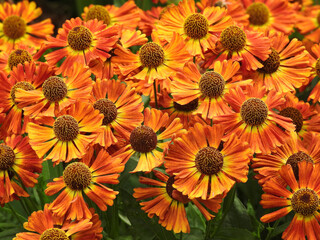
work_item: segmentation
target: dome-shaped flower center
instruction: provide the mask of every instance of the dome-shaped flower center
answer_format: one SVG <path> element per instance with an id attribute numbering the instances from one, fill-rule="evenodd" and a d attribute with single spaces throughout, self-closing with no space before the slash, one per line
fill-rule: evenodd
<path id="1" fill-rule="evenodd" d="M 105 99 L 100 99 L 95 102 L 93 106 L 93 107 L 101 112 L 104 116 L 103 123 L 101 124 L 106 125 L 110 123 L 116 119 L 117 115 L 117 108 L 113 102 L 108 99 L 104 98 Z"/>
<path id="2" fill-rule="evenodd" d="M 232 52 L 237 52 L 243 50 L 246 44 L 246 35 L 245 33 L 240 27 L 236 26 L 230 26 L 225 29 L 222 32 L 220 36 L 220 40 L 223 47 Z"/>
<path id="3" fill-rule="evenodd" d="M 53 127 L 54 132 L 57 138 L 61 141 L 71 141 L 75 139 L 79 133 L 79 127 L 78 123 L 72 116 L 68 115 L 64 115 L 59 117 L 55 120 Z"/>
<path id="4" fill-rule="evenodd" d="M 319 205 L 319 198 L 317 194 L 312 189 L 304 188 L 296 191 L 293 195 L 291 201 L 292 207 L 295 212 L 300 214 L 306 217 L 312 215 L 318 209 Z"/>
<path id="5" fill-rule="evenodd" d="M 209 24 L 207 19 L 201 14 L 199 13 L 195 13 L 190 15 L 185 19 L 184 26 L 184 31 L 188 37 L 195 39 L 200 39 L 206 36 L 208 32 L 209 28 Z"/>
<path id="6" fill-rule="evenodd" d="M 192 101 L 186 104 L 182 105 L 175 102 L 173 104 L 175 109 L 182 112 L 191 112 L 197 109 L 198 107 L 198 98 L 197 98 Z"/>
<path id="7" fill-rule="evenodd" d="M 31 56 L 26 50 L 22 49 L 17 49 L 13 51 L 12 51 L 9 56 L 8 61 L 8 65 L 11 70 L 15 67 L 19 65 L 17 64 L 21 64 L 23 65 L 27 60 L 27 62 L 31 62 L 32 61 L 32 57 Z"/>
<path id="8" fill-rule="evenodd" d="M 157 136 L 153 129 L 147 126 L 139 126 L 133 130 L 130 136 L 130 142 L 133 149 L 138 152 L 145 153 L 150 152 L 154 149 L 156 148 L 157 142 Z"/>
<path id="9" fill-rule="evenodd" d="M 145 67 L 152 68 L 156 68 L 160 66 L 164 61 L 164 52 L 161 46 L 156 43 L 150 42 L 145 44 L 140 48 L 139 54 L 140 60 L 143 66 Z"/>
<path id="10" fill-rule="evenodd" d="M 298 132 L 302 129 L 303 123 L 303 116 L 299 110 L 293 107 L 287 107 L 280 111 L 279 115 L 286 117 L 291 118 L 296 127 L 296 130 L 294 131 Z"/>
<path id="11" fill-rule="evenodd" d="M 259 61 L 264 65 L 263 67 L 258 69 L 258 71 L 264 73 L 269 74 L 273 73 L 277 71 L 280 65 L 280 57 L 278 53 L 275 49 L 271 48 L 271 53 L 270 53 L 268 58 L 264 61 Z"/>
<path id="12" fill-rule="evenodd" d="M 88 166 L 85 164 L 81 162 L 73 162 L 66 167 L 63 173 L 63 179 L 67 187 L 68 187 L 73 190 L 82 190 L 86 188 L 90 185 L 92 178 L 92 174 Z"/>
<path id="13" fill-rule="evenodd" d="M 53 102 L 57 102 L 63 99 L 64 99 L 67 94 L 68 88 L 67 90 L 67 86 L 63 79 L 57 76 L 52 76 L 43 82 L 43 93 L 46 98 L 50 101 Z"/>
<path id="14" fill-rule="evenodd" d="M 68 39 L 68 43 L 71 48 L 76 51 L 82 51 L 88 49 L 91 45 L 93 38 L 92 34 L 89 29 L 83 26 L 78 26 L 69 31 L 67 39 Z"/>
<path id="15" fill-rule="evenodd" d="M 15 160 L 15 156 L 14 152 L 12 148 L 6 145 L 0 145 L 0 170 L 7 170 L 11 167 L 13 166 Z"/>
<path id="16" fill-rule="evenodd" d="M 320 77 L 320 58 L 318 58 L 316 63 L 315 70 L 318 77 Z"/>
<path id="17" fill-rule="evenodd" d="M 299 180 L 299 173 L 298 162 L 306 161 L 309 162 L 313 163 L 313 159 L 307 154 L 301 151 L 293 154 L 287 159 L 286 164 L 290 164 L 292 168 L 294 174 L 297 180 L 298 178 Z"/>
<path id="18" fill-rule="evenodd" d="M 213 71 L 208 71 L 210 72 L 205 72 L 201 77 L 199 83 L 199 88 L 202 94 L 207 97 L 212 98 L 218 97 L 222 95 L 225 87 L 225 81 L 223 77 L 220 74 Z"/>
<path id="19" fill-rule="evenodd" d="M 16 104 L 18 104 L 15 101 L 15 95 L 16 91 L 18 88 L 28 91 L 33 90 L 35 89 L 33 85 L 32 86 L 29 82 L 21 81 L 23 82 L 19 82 L 14 85 L 11 89 L 10 93 L 12 101 Z"/>
<path id="20" fill-rule="evenodd" d="M 100 5 L 96 5 L 90 8 L 89 9 L 86 15 L 85 21 L 96 19 L 97 19 L 104 22 L 104 24 L 109 25 L 111 21 L 110 15 L 109 14 L 105 7 Z"/>
<path id="21" fill-rule="evenodd" d="M 227 8 L 227 3 L 224 1 L 217 1 L 214 5 L 215 7 L 226 8 Z"/>
<path id="22" fill-rule="evenodd" d="M 252 126 L 256 126 L 260 125 L 266 121 L 268 114 L 268 108 L 266 104 L 261 99 L 255 98 L 251 98 L 249 99 L 248 99 L 243 103 L 241 107 L 240 114 L 245 123 Z"/>
<path id="23" fill-rule="evenodd" d="M 41 233 L 40 240 L 69 240 L 69 238 L 63 230 L 56 228 L 52 228 L 45 230 L 42 234 Z"/>
<path id="24" fill-rule="evenodd" d="M 221 169 L 223 165 L 223 155 L 216 148 L 212 147 L 205 147 L 201 149 L 200 149 L 196 155 L 195 158 L 195 165 L 199 172 L 206 175 L 213 175 L 218 173 Z"/>
<path id="25" fill-rule="evenodd" d="M 262 3 L 258 2 L 254 2 L 256 3 L 253 3 L 248 7 L 246 11 L 249 16 L 249 18 L 250 24 L 255 25 L 261 26 L 268 22 L 269 18 L 269 11 L 266 5 Z"/>
<path id="26" fill-rule="evenodd" d="M 16 40 L 14 39 L 17 39 L 23 37 L 26 32 L 26 23 L 21 17 L 14 15 L 7 17 L 3 22 L 3 32 L 8 38 Z"/>

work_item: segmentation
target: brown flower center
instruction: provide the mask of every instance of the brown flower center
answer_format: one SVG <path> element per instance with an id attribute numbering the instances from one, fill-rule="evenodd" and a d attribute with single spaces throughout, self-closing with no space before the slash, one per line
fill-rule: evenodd
<path id="1" fill-rule="evenodd" d="M 294 131 L 298 132 L 302 129 L 303 123 L 303 116 L 299 110 L 293 107 L 287 107 L 280 111 L 279 115 L 286 117 L 291 118 L 296 127 L 296 130 Z"/>
<path id="2" fill-rule="evenodd" d="M 293 195 L 291 201 L 292 207 L 295 212 L 300 214 L 306 217 L 313 215 L 314 212 L 316 212 L 319 206 L 319 200 L 318 196 L 315 191 L 312 190 L 312 189 L 304 188 L 296 191 Z"/>
<path id="3" fill-rule="evenodd" d="M 130 136 L 130 142 L 133 149 L 138 152 L 145 153 L 150 152 L 154 149 L 156 148 L 157 142 L 157 136 L 153 129 L 147 126 L 139 126 L 133 130 Z"/>
<path id="4" fill-rule="evenodd" d="M 89 29 L 83 26 L 78 26 L 69 31 L 67 39 L 68 39 L 68 43 L 71 48 L 76 51 L 82 51 L 87 49 L 90 47 L 93 40 L 93 38 L 92 34 Z"/>
<path id="5" fill-rule="evenodd" d="M 79 133 L 79 127 L 78 123 L 72 116 L 68 115 L 64 115 L 59 117 L 55 120 L 53 127 L 54 132 L 57 138 L 61 141 L 71 141 L 75 139 Z"/>
<path id="6" fill-rule="evenodd" d="M 241 107 L 240 114 L 245 123 L 252 126 L 258 126 L 265 122 L 267 118 L 268 114 L 268 108 L 266 104 L 261 99 L 255 98 L 251 98 L 249 99 L 248 99 L 243 103 Z"/>
<path id="7" fill-rule="evenodd" d="M 232 52 L 237 52 L 243 50 L 244 46 L 245 48 L 247 38 L 245 33 L 240 27 L 236 26 L 230 26 L 228 27 L 222 31 L 220 38 L 221 43 L 223 47 Z"/>
<path id="8" fill-rule="evenodd" d="M 316 64 L 315 68 L 317 76 L 320 77 L 320 58 L 318 58 Z"/>
<path id="9" fill-rule="evenodd" d="M 8 38 L 16 40 L 24 36 L 26 32 L 26 23 L 23 18 L 20 17 L 15 15 L 14 15 L 7 17 L 3 22 L 3 32 Z"/>
<path id="10" fill-rule="evenodd" d="M 68 187 L 73 190 L 82 190 L 86 188 L 90 185 L 92 178 L 92 174 L 88 166 L 85 164 L 81 162 L 73 162 L 66 167 L 63 173 L 63 178 L 66 185 Z"/>
<path id="11" fill-rule="evenodd" d="M 67 86 L 63 79 L 63 78 L 56 76 L 52 76 L 43 82 L 43 93 L 46 98 L 50 101 L 53 102 L 57 102 L 63 99 L 64 99 L 67 94 L 68 88 L 67 90 Z"/>
<path id="12" fill-rule="evenodd" d="M 116 119 L 117 115 L 117 108 L 113 102 L 108 99 L 104 98 L 105 99 L 100 99 L 95 102 L 93 106 L 93 107 L 101 112 L 104 116 L 103 123 L 101 124 L 106 125 L 110 123 Z"/>
<path id="13" fill-rule="evenodd" d="M 26 62 L 30 62 L 32 61 L 32 57 L 31 56 L 26 50 L 22 49 L 16 49 L 11 52 L 8 59 L 8 65 L 11 70 L 15 67 L 19 65 L 17 64 L 22 64 L 22 65 Z"/>
<path id="14" fill-rule="evenodd" d="M 258 2 L 254 2 L 256 3 L 253 3 L 248 7 L 246 11 L 249 16 L 249 20 L 252 25 L 256 25 L 260 26 L 263 25 L 268 22 L 269 18 L 269 11 L 266 5 L 262 3 Z"/>
<path id="15" fill-rule="evenodd" d="M 320 24 L 320 11 L 317 16 L 317 20 L 319 26 Z"/>
<path id="16" fill-rule="evenodd" d="M 13 166 L 15 160 L 15 156 L 14 152 L 12 148 L 6 145 L 0 145 L 0 170 L 4 170 L 3 171 L 10 169 L 9 168 Z"/>
<path id="17" fill-rule="evenodd" d="M 278 53 L 275 49 L 271 48 L 271 53 L 270 53 L 268 58 L 264 61 L 259 61 L 264 65 L 263 67 L 258 69 L 259 72 L 269 74 L 273 73 L 277 71 L 280 65 L 280 57 Z"/>
<path id="18" fill-rule="evenodd" d="M 69 240 L 68 236 L 66 235 L 65 231 L 62 230 L 57 228 L 51 228 L 46 230 L 41 234 L 40 239 L 41 240 Z"/>
<path id="19" fill-rule="evenodd" d="M 217 1 L 214 5 L 215 7 L 226 8 L 227 8 L 227 6 L 226 2 L 222 1 Z"/>
<path id="20" fill-rule="evenodd" d="M 200 149 L 196 155 L 195 158 L 195 163 L 197 170 L 203 174 L 208 175 L 213 175 L 218 173 L 221 169 L 223 165 L 223 155 L 216 148 L 212 147 L 205 147 L 201 149 Z"/>
<path id="21" fill-rule="evenodd" d="M 168 194 L 171 198 L 173 198 L 172 196 L 172 192 L 176 189 L 173 187 L 174 181 L 174 176 L 170 176 L 167 181 L 166 186 L 166 190 Z"/>
<path id="22" fill-rule="evenodd" d="M 189 15 L 186 19 L 184 23 L 184 31 L 188 37 L 195 39 L 200 39 L 206 36 L 208 32 L 209 28 L 209 24 L 207 19 L 202 14 L 198 13 L 194 13 L 194 14 Z"/>
<path id="23" fill-rule="evenodd" d="M 160 66 L 164 61 L 164 52 L 161 46 L 156 43 L 151 42 L 144 44 L 140 49 L 139 55 L 141 63 L 145 67 L 152 68 L 156 68 Z"/>
<path id="24" fill-rule="evenodd" d="M 97 19 L 104 22 L 104 24 L 109 25 L 111 21 L 110 15 L 109 14 L 105 7 L 100 5 L 96 5 L 90 8 L 89 9 L 86 15 L 85 21 L 96 19 Z"/>
<path id="25" fill-rule="evenodd" d="M 198 107 L 198 98 L 197 98 L 192 101 L 186 104 L 182 105 L 175 102 L 172 104 L 174 104 L 174 108 L 179 111 L 184 112 L 191 112 L 197 109 Z"/>
<path id="26" fill-rule="evenodd" d="M 28 91 L 33 90 L 35 89 L 33 85 L 32 86 L 29 82 L 21 81 L 23 82 L 19 82 L 14 85 L 11 90 L 10 93 L 11 98 L 14 103 L 17 104 L 15 101 L 15 95 L 16 91 L 18 88 Z"/>
<path id="27" fill-rule="evenodd" d="M 225 81 L 223 77 L 220 74 L 213 71 L 208 71 L 210 72 L 205 72 L 201 77 L 199 82 L 199 86 L 201 93 L 205 96 L 210 98 L 214 98 L 218 97 L 222 95 L 225 87 Z"/>
<path id="28" fill-rule="evenodd" d="M 292 168 L 294 174 L 297 180 L 298 178 L 299 180 L 299 173 L 298 162 L 306 161 L 309 162 L 313 163 L 313 159 L 307 154 L 301 151 L 300 152 L 292 154 L 287 160 L 286 164 L 290 164 Z"/>

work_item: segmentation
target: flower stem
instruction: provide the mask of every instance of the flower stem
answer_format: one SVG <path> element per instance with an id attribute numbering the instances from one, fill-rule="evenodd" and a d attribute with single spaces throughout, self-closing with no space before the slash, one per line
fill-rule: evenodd
<path id="1" fill-rule="evenodd" d="M 153 84 L 154 88 L 154 92 L 155 104 L 156 109 L 158 109 L 157 96 L 157 92 L 156 81 L 154 81 Z"/>
<path id="2" fill-rule="evenodd" d="M 21 218 L 20 218 L 14 209 L 11 205 L 10 203 L 5 204 L 8 206 L 12 213 L 17 219 L 19 222 L 20 223 L 23 225 L 24 221 L 21 220 L 22 217 L 21 215 Z"/>
<path id="3" fill-rule="evenodd" d="M 272 227 L 269 231 L 269 232 L 265 240 L 267 240 L 271 239 L 273 233 L 275 229 L 275 227 L 276 229 L 280 221 L 280 217 L 279 220 L 278 218 Z"/>

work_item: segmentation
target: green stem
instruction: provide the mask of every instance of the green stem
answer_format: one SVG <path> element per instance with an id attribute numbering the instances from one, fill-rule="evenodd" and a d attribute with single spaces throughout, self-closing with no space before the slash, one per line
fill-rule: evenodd
<path id="1" fill-rule="evenodd" d="M 119 222 L 118 209 L 118 204 L 117 197 L 114 201 L 114 203 L 112 207 L 112 215 L 111 230 L 111 234 L 110 234 L 112 238 L 117 238 L 119 234 L 118 229 Z"/>
<path id="2" fill-rule="evenodd" d="M 156 109 L 158 109 L 157 96 L 157 91 L 156 82 L 155 79 L 153 83 L 154 89 L 154 93 L 155 101 L 155 105 Z"/>
<path id="3" fill-rule="evenodd" d="M 180 232 L 180 238 L 178 239 L 182 240 L 183 234 L 184 233 Z"/>
<path id="4" fill-rule="evenodd" d="M 5 204 L 8 206 L 13 214 L 17 219 L 19 222 L 20 223 L 23 225 L 23 223 L 24 223 L 18 215 L 13 208 L 10 203 Z"/>
<path id="5" fill-rule="evenodd" d="M 270 229 L 269 232 L 265 240 L 267 240 L 271 239 L 273 233 L 275 228 L 277 228 L 277 226 L 278 226 L 280 222 L 280 218 L 277 220 L 276 221 L 272 227 L 271 231 Z"/>

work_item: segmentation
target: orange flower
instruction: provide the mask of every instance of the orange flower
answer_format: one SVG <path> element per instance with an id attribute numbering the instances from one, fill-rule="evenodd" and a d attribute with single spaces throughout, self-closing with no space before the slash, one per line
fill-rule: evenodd
<path id="1" fill-rule="evenodd" d="M 319 186 L 320 180 L 319 173 L 320 169 L 320 165 L 313 166 L 313 164 L 305 161 L 298 163 L 299 173 L 299 181 L 296 180 L 292 169 L 290 165 L 286 165 L 282 167 L 279 173 L 286 185 L 284 186 L 275 179 L 271 179 L 264 185 L 263 190 L 266 192 L 262 195 L 262 199 L 260 203 L 264 208 L 281 208 L 260 218 L 262 222 L 272 222 L 288 214 L 293 210 L 295 214 L 290 224 L 282 234 L 282 238 L 286 240 L 305 239 L 316 239 L 319 235 L 320 229 L 319 222 L 320 216 L 318 211 L 319 207 L 320 190 Z"/>
<path id="2" fill-rule="evenodd" d="M 98 152 L 96 158 L 92 147 L 85 156 L 78 162 L 71 163 L 64 169 L 63 176 L 54 179 L 54 182 L 48 183 L 45 193 L 50 196 L 57 193 L 62 190 L 62 191 L 55 200 L 51 203 L 49 207 L 57 216 L 72 220 L 91 219 L 92 214 L 89 210 L 87 205 L 84 200 L 83 195 L 84 194 L 97 204 L 98 207 L 103 211 L 107 211 L 107 205 L 112 206 L 118 192 L 104 185 L 105 184 L 119 184 L 118 177 L 124 168 L 124 164 L 121 163 L 121 159 L 112 157 L 103 149 Z"/>
<path id="3" fill-rule="evenodd" d="M 160 38 L 162 38 L 169 42 L 172 41 L 172 33 L 175 32 L 182 36 L 185 41 L 186 47 L 185 47 L 192 56 L 200 55 L 203 59 L 203 53 L 209 49 L 215 47 L 215 44 L 222 30 L 233 24 L 232 18 L 227 15 L 227 11 L 225 8 L 215 7 L 207 7 L 200 13 L 197 12 L 194 0 L 184 0 L 179 2 L 178 6 L 171 7 L 164 12 L 156 28 Z"/>
<path id="4" fill-rule="evenodd" d="M 94 109 L 90 104 L 77 101 L 67 109 L 64 110 L 57 114 L 57 117 L 42 117 L 36 119 L 35 123 L 31 122 L 28 124 L 27 129 L 30 139 L 30 144 L 39 157 L 45 157 L 45 160 L 50 159 L 57 164 L 61 161 L 69 162 L 74 158 L 81 158 L 86 152 L 87 148 L 91 142 L 93 142 L 97 136 L 99 128 L 101 125 L 103 119 L 103 115 L 98 113 L 100 112 Z"/>
<path id="5" fill-rule="evenodd" d="M 304 14 L 305 15 L 297 15 L 297 21 L 296 26 L 299 30 L 301 34 L 303 34 L 306 38 L 311 40 L 316 43 L 319 43 L 320 39 L 320 8 L 317 4 L 316 6 L 312 6 L 305 9 Z"/>
<path id="6" fill-rule="evenodd" d="M 147 11 L 140 10 L 140 16 L 141 20 L 139 23 L 139 29 L 148 36 L 150 36 L 156 24 L 160 18 L 162 14 L 166 9 L 168 7 L 153 7 L 149 10 L 145 10 Z"/>
<path id="7" fill-rule="evenodd" d="M 310 55 L 309 53 L 310 60 L 311 72 L 310 77 L 310 81 L 316 77 L 320 78 L 320 44 L 314 44 L 311 48 Z M 318 82 L 313 88 L 308 98 L 308 102 L 311 98 L 312 99 L 314 103 L 319 101 L 320 97 L 320 83 Z"/>
<path id="8" fill-rule="evenodd" d="M 46 36 L 52 34 L 54 26 L 51 23 L 51 19 L 46 19 L 40 22 L 36 23 L 30 24 L 32 22 L 42 14 L 42 10 L 36 7 L 36 3 L 27 1 L 29 0 L 24 0 L 15 4 L 10 4 L 7 2 L 0 4 L 0 22 L 1 20 L 0 29 L 1 36 L 0 41 L 0 50 L 5 51 L 10 51 L 11 49 L 15 49 L 15 44 L 20 43 L 24 43 L 25 45 L 39 47 L 42 42 L 44 41 Z"/>
<path id="9" fill-rule="evenodd" d="M 15 135 L 10 135 L 12 136 L 6 138 L 0 146 L 0 202 L 1 206 L 8 202 L 12 201 L 15 199 L 19 199 L 19 197 L 28 197 L 29 195 L 22 187 L 21 185 L 28 187 L 34 187 L 37 182 L 37 177 L 40 176 L 34 172 L 40 173 L 42 169 L 42 160 L 38 158 L 36 154 L 32 149 L 29 144 L 29 138 Z"/>
<path id="10" fill-rule="evenodd" d="M 227 138 L 234 133 L 239 137 L 241 141 L 248 142 L 250 147 L 254 153 L 269 153 L 277 146 L 281 146 L 286 140 L 290 136 L 290 132 L 294 131 L 295 127 L 290 118 L 284 117 L 275 113 L 273 109 L 284 103 L 285 100 L 281 94 L 271 90 L 267 95 L 265 88 L 250 87 L 248 86 L 245 93 L 240 87 L 230 90 L 229 94 L 225 96 L 227 101 L 228 101 L 235 113 L 218 116 L 212 120 L 215 123 L 222 123 L 226 128 L 226 138 Z"/>
<path id="11" fill-rule="evenodd" d="M 242 142 L 233 134 L 227 141 L 223 142 L 224 129 L 221 125 L 205 126 L 198 123 L 194 127 L 189 129 L 187 133 L 178 138 L 174 139 L 172 145 L 170 145 L 165 161 L 166 172 L 175 176 L 175 180 L 173 187 L 191 199 L 196 198 L 211 199 L 221 194 L 226 194 L 236 182 L 247 182 L 248 166 L 250 159 L 250 150 L 247 143 Z"/>
<path id="12" fill-rule="evenodd" d="M 187 196 L 183 195 L 173 187 L 175 181 L 173 176 L 168 176 L 165 174 L 155 170 L 153 172 L 160 181 L 140 176 L 139 181 L 143 184 L 151 185 L 153 187 L 141 188 L 135 188 L 133 195 L 137 200 L 144 200 L 152 197 L 152 200 L 141 202 L 142 210 L 149 214 L 147 216 L 151 218 L 155 215 L 159 217 L 159 223 L 169 231 L 172 230 L 176 233 L 182 232 L 185 233 L 189 233 L 190 229 L 185 209 L 185 205 L 192 201 L 208 221 L 214 218 L 214 217 L 207 209 L 217 213 L 220 208 L 220 204 L 222 201 L 222 194 L 213 199 L 207 200 L 202 200 L 201 198 L 195 199 L 189 199 Z"/>

